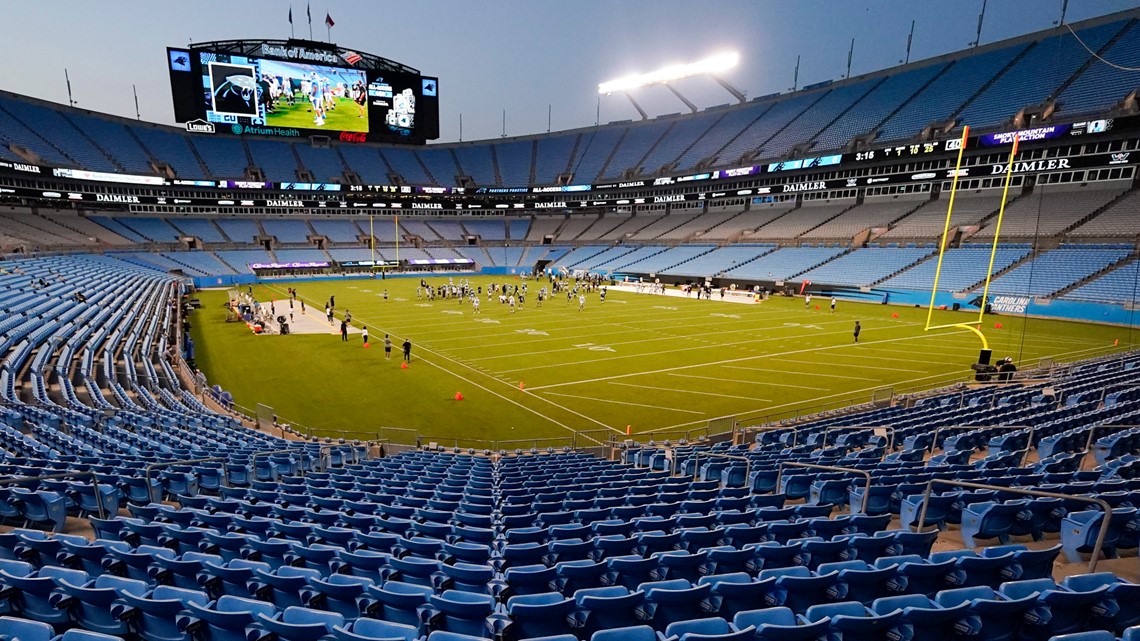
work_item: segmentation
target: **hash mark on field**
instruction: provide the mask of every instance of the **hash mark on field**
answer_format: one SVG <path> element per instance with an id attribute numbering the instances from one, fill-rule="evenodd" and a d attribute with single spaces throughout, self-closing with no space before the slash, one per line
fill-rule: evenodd
<path id="1" fill-rule="evenodd" d="M 691 394 L 721 397 L 722 398 L 729 398 L 763 402 L 770 402 L 770 399 L 764 399 L 753 396 L 745 396 L 733 395 L 711 392 L 693 391 L 695 390 L 669 388 L 658 386 L 652 386 L 642 385 L 613 381 L 609 381 L 608 384 L 629 387 L 648 389 L 666 392 L 673 392 L 686 395 Z"/>
<path id="2" fill-rule="evenodd" d="M 656 409 L 700 415 L 705 415 L 707 412 L 703 412 L 678 408 L 667 407 L 659 405 L 653 405 L 614 400 L 552 392 L 547 391 L 542 393 L 547 395 L 608 403 Z"/>

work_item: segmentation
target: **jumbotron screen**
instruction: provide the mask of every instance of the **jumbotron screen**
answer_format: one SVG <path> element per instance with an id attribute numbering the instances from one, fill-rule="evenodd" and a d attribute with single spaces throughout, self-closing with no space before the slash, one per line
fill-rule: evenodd
<path id="1" fill-rule="evenodd" d="M 301 60 L 266 55 L 253 56 L 196 49 L 168 48 L 168 60 L 176 120 L 192 132 L 281 137 L 324 135 L 352 143 L 365 141 L 419 143 L 438 138 L 438 79 L 412 73 L 353 68 L 362 58 L 356 53 L 291 47 L 274 50 Z"/>

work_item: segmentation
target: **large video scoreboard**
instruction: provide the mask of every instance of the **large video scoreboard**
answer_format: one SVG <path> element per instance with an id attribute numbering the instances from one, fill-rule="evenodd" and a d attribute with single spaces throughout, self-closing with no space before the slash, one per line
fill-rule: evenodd
<path id="1" fill-rule="evenodd" d="M 390 66 L 376 63 L 383 60 L 323 43 L 293 40 L 226 43 L 166 49 L 176 119 L 191 132 L 280 137 L 322 135 L 348 142 L 395 142 L 419 144 L 439 137 L 438 79 L 394 63 Z"/>

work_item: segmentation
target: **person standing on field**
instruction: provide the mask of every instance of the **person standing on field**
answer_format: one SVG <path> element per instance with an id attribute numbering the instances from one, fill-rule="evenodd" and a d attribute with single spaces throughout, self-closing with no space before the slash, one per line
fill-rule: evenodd
<path id="1" fill-rule="evenodd" d="M 388 334 L 385 334 L 384 339 L 384 343 L 385 359 L 390 361 L 390 357 L 392 349 L 392 342 Z"/>
<path id="2" fill-rule="evenodd" d="M 403 357 L 405 362 L 410 363 L 410 359 L 412 344 L 408 336 L 402 344 L 403 350 Z"/>
<path id="3" fill-rule="evenodd" d="M 855 321 L 853 334 L 854 336 L 854 342 L 857 343 L 859 342 L 859 336 L 861 332 L 861 325 L 859 320 Z"/>

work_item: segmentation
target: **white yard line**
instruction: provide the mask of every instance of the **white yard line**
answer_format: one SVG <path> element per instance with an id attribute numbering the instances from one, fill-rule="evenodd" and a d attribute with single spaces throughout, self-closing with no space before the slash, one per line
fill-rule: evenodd
<path id="1" fill-rule="evenodd" d="M 710 380 L 731 383 L 754 385 L 760 385 L 782 387 L 820 391 L 826 391 L 826 388 L 820 388 L 816 387 L 782 383 L 778 383 L 769 381 L 751 381 L 704 376 L 687 374 L 669 373 L 668 376 Z"/>
<path id="2" fill-rule="evenodd" d="M 705 415 L 705 412 L 669 407 L 658 405 L 653 405 L 606 399 L 546 391 L 542 394 L 547 395 L 586 400 L 593 402 L 600 402 L 662 410 L 692 414 Z"/>
<path id="3" fill-rule="evenodd" d="M 796 372 L 785 370 L 732 365 L 726 365 L 725 368 L 779 374 L 802 374 L 806 372 Z M 879 380 L 860 376 L 852 376 L 829 374 L 817 372 L 810 372 L 810 376 L 815 377 L 819 377 L 843 379 L 867 381 L 870 380 Z M 796 361 L 790 361 L 779 358 L 779 362 L 799 363 Z M 819 365 L 814 363 L 803 363 L 806 364 Z"/>
<path id="4" fill-rule="evenodd" d="M 764 358 L 773 358 L 788 355 L 819 352 L 848 348 L 858 348 L 854 345 L 848 344 L 793 350 L 771 354 L 760 354 L 718 361 L 663 368 L 656 370 L 614 375 L 533 387 L 532 391 L 543 389 L 626 378 L 637 376 L 657 374 L 712 366 L 746 362 Z M 874 341 L 870 341 L 862 344 L 880 344 L 893 343 L 923 339 L 924 335 L 919 335 Z M 672 350 L 671 354 L 679 350 Z M 968 330 L 961 330 L 963 333 Z"/>
<path id="5" fill-rule="evenodd" d="M 742 396 L 717 393 L 696 391 L 685 389 L 680 389 L 668 388 L 657 386 L 649 386 L 611 381 L 607 384 L 614 385 L 646 389 L 661 391 L 672 392 L 685 395 L 692 394 L 754 401 L 769 402 L 769 400 L 751 396 Z"/>

